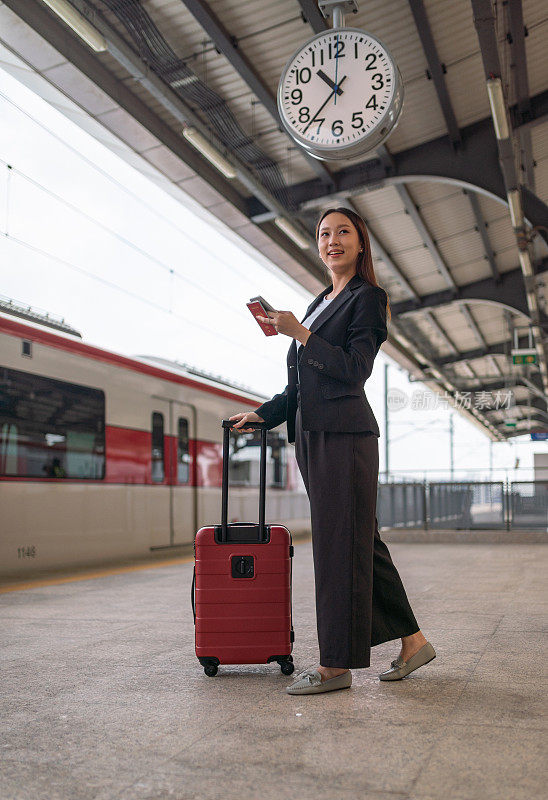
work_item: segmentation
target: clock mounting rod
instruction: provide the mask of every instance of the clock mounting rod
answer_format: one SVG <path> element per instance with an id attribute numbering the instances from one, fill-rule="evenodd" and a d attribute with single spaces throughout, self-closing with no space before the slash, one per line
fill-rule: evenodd
<path id="1" fill-rule="evenodd" d="M 318 5 L 320 11 L 325 18 L 333 17 L 332 29 L 344 28 L 345 23 L 345 13 L 352 13 L 356 14 L 358 11 L 358 5 L 356 0 L 319 0 Z"/>

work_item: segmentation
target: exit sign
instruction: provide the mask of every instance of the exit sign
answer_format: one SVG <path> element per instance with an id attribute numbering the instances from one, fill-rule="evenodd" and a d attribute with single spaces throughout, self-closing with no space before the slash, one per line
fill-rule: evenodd
<path id="1" fill-rule="evenodd" d="M 537 353 L 535 349 L 525 349 L 512 349 L 511 352 L 513 359 L 514 364 L 537 364 Z"/>

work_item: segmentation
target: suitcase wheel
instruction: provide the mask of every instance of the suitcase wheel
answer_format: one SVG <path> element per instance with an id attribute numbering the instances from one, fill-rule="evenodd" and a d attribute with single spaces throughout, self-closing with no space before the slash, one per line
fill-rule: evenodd
<path id="1" fill-rule="evenodd" d="M 288 655 L 277 659 L 280 665 L 282 673 L 286 675 L 290 675 L 294 672 L 294 668 L 293 659 L 292 655 Z"/>
<path id="2" fill-rule="evenodd" d="M 209 663 L 211 664 L 207 664 L 204 668 L 204 674 L 210 677 L 214 677 L 218 672 L 218 668 L 215 664 Z"/>

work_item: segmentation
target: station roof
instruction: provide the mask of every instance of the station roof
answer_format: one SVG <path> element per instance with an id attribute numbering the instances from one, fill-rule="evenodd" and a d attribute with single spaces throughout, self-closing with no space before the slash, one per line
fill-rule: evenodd
<path id="1" fill-rule="evenodd" d="M 402 117 L 389 139 L 357 165 L 318 161 L 305 154 L 282 130 L 276 106 L 277 85 L 285 63 L 302 43 L 329 26 L 313 0 L 91 0 L 55 0 L 78 11 L 99 32 L 106 49 L 93 50 L 49 8 L 49 0 L 5 0 L 0 7 L 0 42 L 265 256 L 315 295 L 329 283 L 316 252 L 313 230 L 320 210 L 333 205 L 352 207 L 366 219 L 378 282 L 389 294 L 392 316 L 385 352 L 436 393 L 459 396 L 458 410 L 495 440 L 548 429 L 548 292 L 546 278 L 548 267 L 548 18 L 543 0 L 518 0 L 508 3 L 485 0 L 366 0 L 346 24 L 372 32 L 388 46 L 402 72 L 405 95 Z M 501 77 L 511 134 L 504 148 L 496 138 L 486 84 L 488 78 Z M 236 177 L 227 179 L 181 133 L 185 124 L 196 128 L 233 165 Z M 508 192 L 519 189 L 523 211 L 522 226 L 514 226 L 509 213 Z M 511 349 L 535 348 L 537 364 L 513 365 Z M 276 217 L 288 218 L 301 234 L 301 247 L 275 224 Z"/>

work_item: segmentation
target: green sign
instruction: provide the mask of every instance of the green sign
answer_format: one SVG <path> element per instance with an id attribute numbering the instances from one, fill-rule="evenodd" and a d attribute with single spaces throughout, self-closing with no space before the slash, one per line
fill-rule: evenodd
<path id="1" fill-rule="evenodd" d="M 534 354 L 524 355 L 513 355 L 513 364 L 537 364 L 537 356 L 536 351 Z"/>

